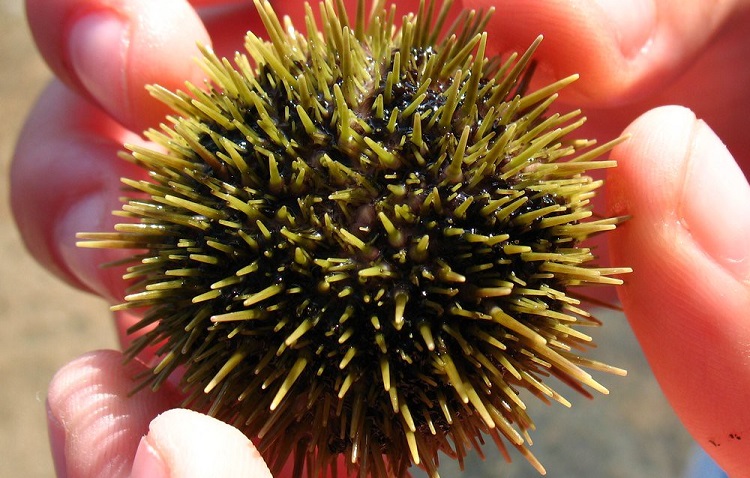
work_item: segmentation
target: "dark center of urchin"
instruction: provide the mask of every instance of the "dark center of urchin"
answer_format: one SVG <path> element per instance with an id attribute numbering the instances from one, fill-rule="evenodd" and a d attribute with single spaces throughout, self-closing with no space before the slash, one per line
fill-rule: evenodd
<path id="1" fill-rule="evenodd" d="M 591 340 L 574 327 L 592 322 L 566 290 L 579 284 L 618 283 L 609 276 L 626 270 L 587 268 L 592 253 L 577 244 L 588 235 L 615 227 L 616 219 L 589 221 L 589 202 L 599 184 L 581 173 L 609 162 L 594 160 L 612 144 L 579 154 L 574 161 L 562 161 L 590 143 L 566 138 L 580 123 L 576 114 L 550 115 L 546 110 L 567 79 L 527 96 L 521 87 L 530 54 L 504 62 L 484 58 L 486 36 L 472 14 L 465 13 L 453 35 L 436 41 L 431 9 L 407 18 L 396 36 L 387 35 L 388 14 L 377 13 L 365 27 L 350 28 L 336 16 L 330 2 L 324 5 L 323 35 L 306 38 L 284 30 L 267 4 L 257 4 L 272 40 L 266 43 L 249 33 L 247 47 L 257 66 L 238 56 L 236 68 L 205 51 L 205 66 L 215 85 L 207 92 L 191 86 L 189 95 L 155 88 L 154 93 L 181 114 L 170 127 L 148 133 L 168 154 L 133 147 L 129 159 L 150 171 L 148 181 L 123 180 L 138 193 L 124 206 L 122 214 L 138 219 L 138 224 L 119 224 L 117 233 L 89 234 L 89 246 L 143 249 L 125 277 L 136 281 L 124 307 L 146 307 L 146 316 L 132 331 L 156 324 L 133 343 L 131 355 L 157 343 L 162 360 L 143 383 L 158 386 L 181 365 L 188 401 L 256 436 L 273 469 L 279 469 L 291 453 L 313 470 L 328 469 L 339 454 L 376 477 L 399 475 L 414 462 L 436 475 L 438 450 L 462 460 L 468 448 L 477 448 L 486 433 L 499 443 L 503 437 L 541 468 L 525 447 L 524 433 L 533 425 L 517 392 L 520 388 L 564 402 L 542 379 L 553 374 L 582 391 L 581 384 L 604 390 L 578 364 L 607 369 L 574 353 Z"/>

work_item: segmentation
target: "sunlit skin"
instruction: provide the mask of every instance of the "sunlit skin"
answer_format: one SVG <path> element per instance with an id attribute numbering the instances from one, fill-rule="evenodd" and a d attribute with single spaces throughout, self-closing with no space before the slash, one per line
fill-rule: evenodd
<path id="1" fill-rule="evenodd" d="M 523 50 L 541 32 L 546 38 L 538 53 L 540 82 L 546 75 L 559 78 L 578 71 L 582 76 L 563 98 L 584 107 L 589 120 L 586 136 L 612 139 L 624 130 L 632 137 L 610 154 L 620 165 L 609 173 L 608 206 L 610 215 L 629 215 L 633 218 L 612 235 L 608 251 L 613 263 L 634 267 L 621 293 L 624 309 L 669 400 L 692 434 L 731 476 L 747 476 L 750 441 L 727 438 L 750 430 L 750 414 L 744 400 L 750 388 L 749 350 L 750 263 L 746 238 L 750 229 L 750 189 L 741 171 L 747 167 L 750 147 L 744 121 L 750 71 L 744 55 L 750 18 L 746 2 L 655 2 L 637 17 L 624 16 L 614 29 L 602 6 L 589 2 L 493 2 L 497 14 L 488 28 L 496 51 Z M 213 46 L 222 55 L 236 50 L 246 29 L 260 30 L 258 19 L 246 3 L 165 1 L 161 2 L 45 1 L 27 1 L 29 21 L 39 48 L 58 79 L 44 92 L 19 140 L 12 172 L 14 214 L 28 246 L 40 262 L 67 281 L 118 303 L 123 295 L 122 271 L 98 269 L 98 264 L 114 257 L 111 252 L 80 251 L 74 246 L 76 231 L 108 230 L 114 221 L 109 212 L 119 207 L 119 177 L 138 174 L 115 156 L 124 142 L 139 142 L 139 133 L 162 117 L 166 110 L 147 96 L 143 86 L 154 82 L 176 89 L 187 79 L 198 83 L 203 76 L 193 61 L 196 40 Z M 265 467 L 247 451 L 250 443 L 233 429 L 190 412 L 174 411 L 150 422 L 160 412 L 174 407 L 179 400 L 168 387 L 126 398 L 135 362 L 124 370 L 116 352 L 95 352 L 64 366 L 50 386 L 48 401 L 53 452 L 61 476 L 126 476 L 135 459 L 134 476 L 155 476 L 155 470 L 173 470 L 172 476 L 199 476 L 200 462 L 252 475 Z M 195 448 L 167 445 L 174 436 L 193 444 L 208 437 L 237 453 L 217 464 L 208 453 L 184 453 Z M 190 437 L 175 426 L 195 419 L 202 431 Z M 279 1 L 282 12 L 300 17 L 300 3 Z M 114 426 L 124 431 L 102 445 L 101 436 Z M 114 413 L 91 422 L 91 411 L 108 409 Z M 122 331 L 134 319 L 120 314 L 115 323 Z M 111 393 L 86 395 L 83 383 Z M 491 2 L 465 1 L 466 8 L 482 8 Z M 651 29 L 642 26 L 649 14 L 655 19 Z M 691 108 L 657 108 L 663 104 L 678 104 Z M 82 12 L 103 12 L 107 15 L 81 17 Z M 399 8 L 415 8 L 402 1 Z"/>

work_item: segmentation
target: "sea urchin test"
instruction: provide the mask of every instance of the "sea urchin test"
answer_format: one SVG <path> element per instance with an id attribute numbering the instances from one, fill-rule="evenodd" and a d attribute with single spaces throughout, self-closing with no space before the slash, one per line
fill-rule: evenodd
<path id="1" fill-rule="evenodd" d="M 486 57 L 488 15 L 464 11 L 450 28 L 445 23 L 450 3 L 428 3 L 396 22 L 394 10 L 377 1 L 367 16 L 362 1 L 352 23 L 340 3 L 320 3 L 318 21 L 308 5 L 304 33 L 278 18 L 267 1 L 255 0 L 269 40 L 247 33 L 244 53 L 228 61 L 203 48 L 202 64 L 210 80 L 175 93 L 154 85 L 150 92 L 176 112 L 166 125 L 145 135 L 160 147 L 153 150 L 131 145 L 122 157 L 148 171 L 147 179 L 122 179 L 131 192 L 118 215 L 127 217 L 113 232 L 81 233 L 81 246 L 136 249 L 124 278 L 133 284 L 120 309 L 146 310 L 142 319 L 130 332 L 139 334 L 127 354 L 132 358 L 147 347 L 158 346 L 159 361 L 140 384 L 158 389 L 179 367 L 187 405 L 231 423 L 253 438 L 274 472 L 290 459 L 295 462 L 295 476 L 328 474 L 343 466 L 375 478 L 404 476 L 413 463 L 437 477 L 438 452 L 461 461 L 489 437 L 504 454 L 510 444 L 543 473 L 544 469 L 526 447 L 533 424 L 521 395 L 570 404 L 544 380 L 552 375 L 579 392 L 606 391 L 584 368 L 616 373 L 624 372 L 580 355 L 592 340 L 579 329 L 596 323 L 571 290 L 580 285 L 615 284 L 628 269 L 592 267 L 593 253 L 579 242 L 597 233 L 614 229 L 620 218 L 593 218 L 590 201 L 602 183 L 586 175 L 587 171 L 615 166 L 602 158 L 619 140 L 602 145 L 571 137 L 585 120 L 577 110 L 563 115 L 547 111 L 561 89 L 576 79 L 570 77 L 528 93 L 534 43 L 524 55 Z"/>

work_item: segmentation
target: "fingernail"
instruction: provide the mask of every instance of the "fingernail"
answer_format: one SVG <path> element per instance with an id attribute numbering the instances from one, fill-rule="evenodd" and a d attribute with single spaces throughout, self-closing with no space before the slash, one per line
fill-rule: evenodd
<path id="1" fill-rule="evenodd" d="M 121 107 L 120 102 L 124 97 L 126 89 L 125 71 L 123 67 L 129 44 L 128 27 L 112 12 L 98 11 L 84 16 L 77 21 L 71 29 L 69 40 L 69 53 L 72 64 L 79 80 L 83 85 L 106 110 L 115 111 Z"/>
<path id="2" fill-rule="evenodd" d="M 704 251 L 740 281 L 750 282 L 750 194 L 750 187 L 742 171 L 723 143 L 703 121 L 698 121 L 694 130 L 681 201 L 681 215 L 685 226 Z"/>
<path id="3" fill-rule="evenodd" d="M 133 466 L 131 472 L 131 478 L 168 478 L 169 474 L 169 470 L 166 464 L 156 449 L 149 444 L 147 437 L 143 437 L 140 442 L 133 462 Z"/>
<path id="4" fill-rule="evenodd" d="M 655 6 L 653 0 L 597 0 L 598 3 L 615 34 L 623 55 L 627 58 L 633 58 L 648 46 L 652 35 L 656 20 Z"/>
<path id="5" fill-rule="evenodd" d="M 78 233 L 102 232 L 111 231 L 115 221 L 109 212 L 112 208 L 106 206 L 112 202 L 112 196 L 103 191 L 93 191 L 66 210 L 59 221 L 53 237 L 55 241 L 64 267 L 85 286 L 92 291 L 113 303 L 121 301 L 122 297 L 123 282 L 120 278 L 123 270 L 112 268 L 102 268 L 102 264 L 124 257 L 126 251 L 87 248 L 76 245 L 79 241 L 76 237 Z"/>
<path id="6" fill-rule="evenodd" d="M 48 435 L 55 472 L 55 476 L 59 478 L 67 478 L 68 474 L 67 467 L 67 461 L 65 453 L 66 445 L 66 434 L 65 429 L 61 422 L 54 416 L 48 406 L 47 411 L 47 421 Z"/>

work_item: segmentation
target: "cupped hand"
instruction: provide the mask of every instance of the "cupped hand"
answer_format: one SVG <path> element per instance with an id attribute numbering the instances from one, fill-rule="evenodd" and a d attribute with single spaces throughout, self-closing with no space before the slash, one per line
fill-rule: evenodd
<path id="1" fill-rule="evenodd" d="M 467 8 L 497 7 L 488 29 L 494 51 L 523 50 L 540 32 L 546 36 L 537 54 L 540 81 L 577 72 L 583 76 L 561 99 L 585 105 L 587 135 L 606 141 L 626 128 L 632 138 L 611 153 L 620 165 L 609 174 L 609 212 L 633 217 L 611 235 L 610 254 L 614 263 L 634 267 L 621 290 L 624 309 L 667 396 L 693 436 L 733 476 L 746 476 L 750 465 L 750 414 L 743 398 L 750 394 L 750 257 L 750 189 L 743 173 L 750 164 L 750 140 L 744 119 L 750 103 L 750 67 L 745 53 L 750 46 L 748 2 L 559 0 L 463 0 Z M 188 80 L 200 85 L 204 76 L 195 62 L 197 42 L 212 46 L 221 55 L 240 49 L 245 29 L 263 30 L 249 2 L 224 0 L 27 0 L 28 19 L 39 49 L 57 78 L 41 96 L 20 136 L 12 170 L 12 204 L 17 223 L 30 251 L 45 266 L 70 283 L 118 303 L 125 292 L 120 270 L 98 266 L 119 256 L 112 250 L 81 250 L 74 246 L 76 231 L 109 231 L 115 221 L 110 212 L 119 208 L 120 177 L 142 175 L 116 156 L 124 142 L 142 142 L 140 131 L 157 124 L 167 111 L 144 91 L 144 84 L 158 83 L 174 90 Z M 234 451 L 248 449 L 250 443 L 208 418 L 185 411 L 167 412 L 151 423 L 151 418 L 179 403 L 169 389 L 120 400 L 138 363 L 122 366 L 119 354 L 101 352 L 85 356 L 62 369 L 49 390 L 51 438 L 62 476 L 89 476 L 84 469 L 119 470 L 126 475 L 136 456 L 134 472 L 149 463 L 169 468 L 203 458 L 178 452 L 198 444 L 160 448 L 176 436 L 199 441 L 201 436 L 184 437 L 179 425 L 194 421 L 199 430 L 224 436 Z M 75 415 L 76 398 L 88 396 L 88 401 L 108 396 L 112 414 Z M 278 10 L 300 20 L 302 2 L 277 2 Z M 399 2 L 400 11 L 414 10 L 418 2 Z M 111 445 L 83 449 L 75 443 Z M 653 108 L 676 103 L 690 108 Z M 117 322 L 122 331 L 131 319 Z"/>

